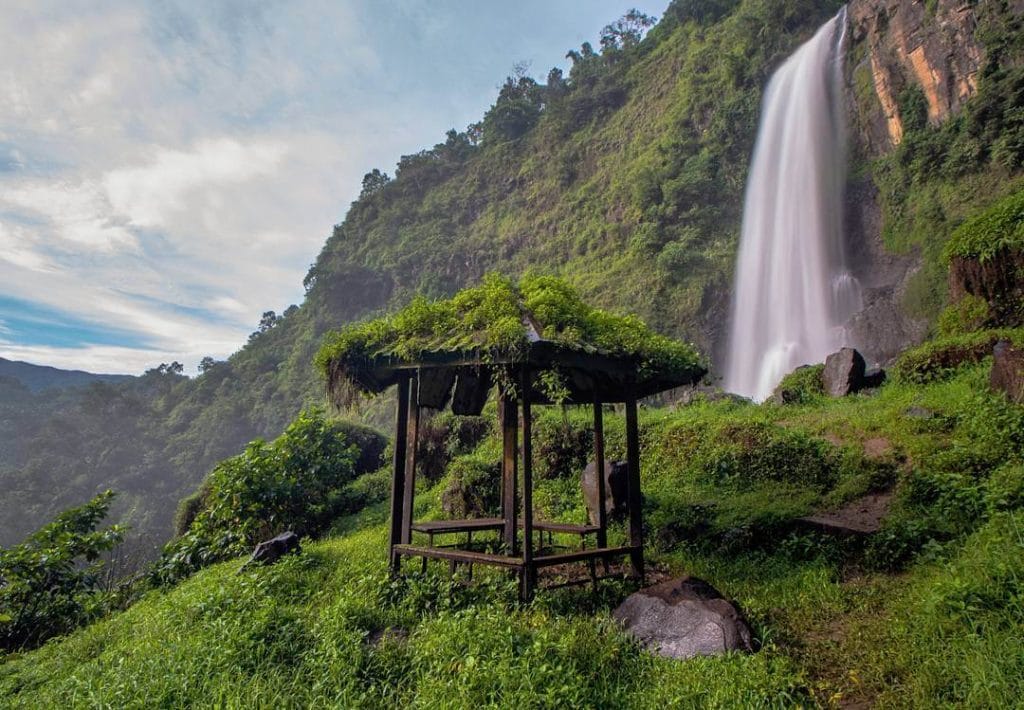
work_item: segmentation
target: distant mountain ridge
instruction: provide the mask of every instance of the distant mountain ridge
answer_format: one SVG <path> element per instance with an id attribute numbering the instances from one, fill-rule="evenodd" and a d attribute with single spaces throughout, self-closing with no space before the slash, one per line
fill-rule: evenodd
<path id="1" fill-rule="evenodd" d="M 98 374 L 77 370 L 65 370 L 48 366 L 36 365 L 31 363 L 0 358 L 0 377 L 6 377 L 18 381 L 33 393 L 37 393 L 50 389 L 85 386 L 94 382 L 116 383 L 133 379 L 132 375 Z"/>

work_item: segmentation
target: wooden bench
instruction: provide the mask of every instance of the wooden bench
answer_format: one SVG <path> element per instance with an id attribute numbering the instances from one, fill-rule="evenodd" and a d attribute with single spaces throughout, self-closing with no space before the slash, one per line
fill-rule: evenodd
<path id="1" fill-rule="evenodd" d="M 478 518 L 474 519 L 449 520 L 414 522 L 411 526 L 412 531 L 428 534 L 428 547 L 434 547 L 434 535 L 467 533 L 467 544 L 472 542 L 472 533 L 479 531 L 498 531 L 504 529 L 504 520 L 500 518 Z M 582 525 L 567 523 L 540 521 L 535 521 L 532 528 L 541 534 L 542 539 L 544 531 L 548 533 L 549 542 L 553 542 L 553 533 L 570 534 L 576 534 L 580 536 L 582 549 L 586 547 L 586 536 L 598 534 L 599 527 L 595 525 Z M 519 523 L 520 530 L 524 527 L 524 522 L 520 518 Z"/>

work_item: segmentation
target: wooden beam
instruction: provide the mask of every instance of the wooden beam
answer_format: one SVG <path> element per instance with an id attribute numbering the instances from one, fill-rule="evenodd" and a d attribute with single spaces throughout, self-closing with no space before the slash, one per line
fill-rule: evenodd
<path id="1" fill-rule="evenodd" d="M 529 397 L 525 395 L 522 400 L 522 417 L 523 439 L 522 446 L 523 492 L 522 496 L 523 506 L 523 579 L 522 596 L 526 601 L 531 598 L 534 591 L 536 571 L 533 566 L 533 555 L 532 462 L 532 415 Z M 529 393 L 532 385 L 532 377 L 529 369 L 523 367 L 521 379 L 523 393 Z"/>
<path id="2" fill-rule="evenodd" d="M 642 581 L 644 577 L 643 540 L 642 501 L 640 483 L 640 467 L 637 404 L 635 397 L 631 397 L 625 402 L 626 416 L 626 431 L 628 498 L 630 545 L 633 549 L 631 559 L 634 575 Z"/>
<path id="3" fill-rule="evenodd" d="M 406 458 L 404 477 L 402 515 L 401 544 L 411 544 L 411 527 L 413 520 L 413 508 L 415 492 L 415 486 L 419 425 L 420 419 L 420 407 L 417 400 L 418 376 L 414 376 L 410 379 L 408 415 Z"/>
<path id="4" fill-rule="evenodd" d="M 503 393 L 501 397 L 501 421 L 503 441 L 501 508 L 504 525 L 504 539 L 507 555 L 517 555 L 517 506 L 518 452 L 518 421 L 517 403 L 515 398 Z"/>
<path id="5" fill-rule="evenodd" d="M 593 416 L 594 424 L 594 452 L 597 476 L 597 490 L 599 503 L 598 510 L 598 520 L 597 545 L 600 549 L 607 547 L 607 520 L 605 468 L 605 456 L 602 402 L 595 395 Z"/>
<path id="6" fill-rule="evenodd" d="M 402 515 L 404 495 L 409 397 L 410 393 L 409 376 L 402 376 L 398 382 L 398 403 L 395 432 L 393 463 L 393 473 L 390 515 L 389 550 L 389 558 L 392 569 L 397 571 L 398 559 L 394 553 L 395 546 L 401 543 L 402 531 Z"/>

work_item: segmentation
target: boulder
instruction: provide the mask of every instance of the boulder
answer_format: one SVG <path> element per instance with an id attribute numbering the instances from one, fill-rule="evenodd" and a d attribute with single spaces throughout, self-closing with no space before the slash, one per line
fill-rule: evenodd
<path id="1" fill-rule="evenodd" d="M 990 375 L 990 385 L 993 390 L 1005 393 L 1010 401 L 1020 404 L 1024 404 L 1024 349 L 1014 347 L 1012 343 L 1006 340 L 1000 340 L 993 348 L 993 364 Z"/>
<path id="2" fill-rule="evenodd" d="M 865 360 L 858 351 L 852 348 L 845 347 L 838 351 L 828 356 L 826 360 L 822 377 L 825 393 L 833 397 L 841 397 L 857 391 L 863 387 L 866 368 Z"/>
<path id="3" fill-rule="evenodd" d="M 885 370 L 880 368 L 874 368 L 865 372 L 860 389 L 866 389 L 879 387 L 884 384 L 887 378 L 887 374 Z"/>
<path id="4" fill-rule="evenodd" d="M 620 461 L 605 461 L 605 508 L 608 518 L 623 514 L 627 508 L 628 480 L 627 476 L 628 470 L 626 462 Z M 592 461 L 585 467 L 581 480 L 581 486 L 591 523 L 596 525 L 598 521 L 599 499 L 597 487 L 596 461 Z"/>
<path id="5" fill-rule="evenodd" d="M 301 551 L 298 535 L 291 531 L 287 531 L 268 540 L 258 543 L 254 550 L 250 559 L 246 564 L 272 564 L 286 554 Z"/>
<path id="6" fill-rule="evenodd" d="M 686 659 L 701 655 L 714 655 L 732 651 L 753 652 L 753 640 L 750 628 L 737 608 L 708 583 L 689 576 L 668 580 L 630 595 L 613 613 L 613 617 L 623 626 L 626 632 L 651 651 L 663 656 L 676 659 Z"/>

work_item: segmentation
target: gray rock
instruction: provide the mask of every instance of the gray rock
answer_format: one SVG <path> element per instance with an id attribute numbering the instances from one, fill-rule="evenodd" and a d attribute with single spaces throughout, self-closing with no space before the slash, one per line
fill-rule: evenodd
<path id="1" fill-rule="evenodd" d="M 828 356 L 822 376 L 825 393 L 833 397 L 842 397 L 857 391 L 863 387 L 866 368 L 865 360 L 854 348 L 844 348 Z"/>
<path id="2" fill-rule="evenodd" d="M 874 368 L 866 372 L 863 378 L 861 389 L 876 388 L 884 384 L 887 378 L 887 374 L 885 370 L 880 368 Z"/>
<path id="3" fill-rule="evenodd" d="M 250 559 L 246 564 L 272 564 L 286 554 L 301 551 L 298 535 L 291 531 L 287 531 L 268 540 L 258 543 Z"/>
<path id="4" fill-rule="evenodd" d="M 1008 340 L 1001 340 L 994 345 L 993 356 L 993 364 L 990 375 L 990 385 L 993 390 L 1005 393 L 1010 401 L 1020 404 L 1024 404 L 1024 349 L 1015 348 Z"/>
<path id="5" fill-rule="evenodd" d="M 624 513 L 627 509 L 628 479 L 628 468 L 626 463 L 622 461 L 605 461 L 605 510 L 609 519 Z M 598 524 L 599 497 L 597 488 L 598 484 L 595 461 L 590 461 L 586 467 L 581 478 L 581 486 L 588 512 L 588 516 L 592 524 Z"/>
<path id="6" fill-rule="evenodd" d="M 666 581 L 630 595 L 613 613 L 613 617 L 639 642 L 654 653 L 674 659 L 686 659 L 701 655 L 714 655 L 732 651 L 753 652 L 753 642 L 750 628 L 736 607 L 705 581 L 691 577 L 683 577 Z"/>
<path id="7" fill-rule="evenodd" d="M 903 413 L 905 417 L 913 419 L 928 420 L 933 418 L 937 415 L 935 412 L 926 408 L 919 406 L 913 406 L 906 409 Z"/>

